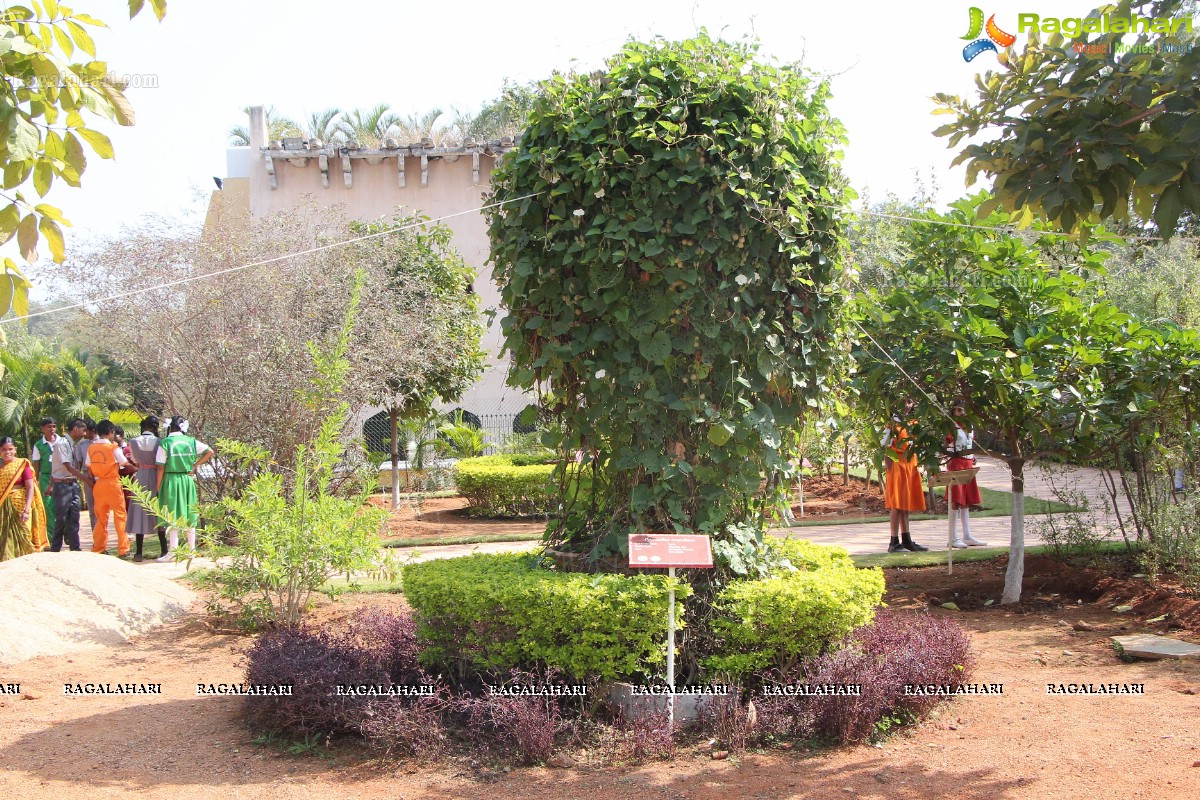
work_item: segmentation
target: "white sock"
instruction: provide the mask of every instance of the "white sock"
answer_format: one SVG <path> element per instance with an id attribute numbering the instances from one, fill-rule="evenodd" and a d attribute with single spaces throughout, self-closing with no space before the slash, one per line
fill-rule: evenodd
<path id="1" fill-rule="evenodd" d="M 196 528 L 189 528 L 186 535 L 188 546 L 191 550 L 195 551 L 196 537 Z"/>
<path id="2" fill-rule="evenodd" d="M 961 515 L 962 537 L 964 541 L 969 541 L 972 539 L 970 531 L 969 520 L 969 507 L 963 507 L 955 511 Z"/>
<path id="3" fill-rule="evenodd" d="M 949 538 L 951 542 L 955 541 L 957 539 L 956 532 L 956 525 L 960 508 L 952 508 L 949 514 Z"/>
<path id="4" fill-rule="evenodd" d="M 178 532 L 176 528 L 172 527 L 167 527 L 168 547 L 168 552 L 156 561 L 165 562 L 174 561 L 174 553 L 178 545 Z"/>

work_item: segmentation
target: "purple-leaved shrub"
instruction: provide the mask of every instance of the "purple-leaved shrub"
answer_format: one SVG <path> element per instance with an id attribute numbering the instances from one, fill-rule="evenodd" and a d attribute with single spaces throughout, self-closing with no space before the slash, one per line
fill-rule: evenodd
<path id="1" fill-rule="evenodd" d="M 968 680 L 975 663 L 967 635 L 956 622 L 923 614 L 881 611 L 872 624 L 858 628 L 848 636 L 842 647 L 808 662 L 804 667 L 803 680 L 812 685 L 856 685 L 861 687 L 861 695 L 831 694 L 797 698 L 796 708 L 811 713 L 811 735 L 841 743 L 861 742 L 894 724 L 911 722 L 925 714 L 941 699 L 938 695 L 908 694 L 905 687 L 932 685 L 956 688 Z"/>
<path id="2" fill-rule="evenodd" d="M 378 697 L 338 693 L 338 686 L 434 685 L 434 681 L 418 666 L 415 624 L 410 616 L 371 610 L 359 612 L 341 632 L 300 628 L 280 628 L 263 633 L 243 656 L 247 684 L 291 684 L 292 696 L 250 697 L 245 705 L 247 718 L 258 728 L 304 737 L 314 734 L 358 733 L 362 711 Z M 388 698 L 401 702 L 410 698 Z"/>

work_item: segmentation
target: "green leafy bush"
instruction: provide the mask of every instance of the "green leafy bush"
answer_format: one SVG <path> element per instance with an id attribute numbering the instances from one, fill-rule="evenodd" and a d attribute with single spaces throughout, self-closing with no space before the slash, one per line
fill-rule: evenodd
<path id="1" fill-rule="evenodd" d="M 557 506 L 557 487 L 552 480 L 554 465 L 545 463 L 543 457 L 512 454 L 463 459 L 457 462 L 453 470 L 456 487 L 468 502 L 469 513 L 475 516 L 493 517 L 546 516 Z"/>
<path id="2" fill-rule="evenodd" d="M 417 614 L 419 639 L 424 646 L 422 662 L 461 678 L 480 670 L 499 671 L 542 665 L 556 669 L 572 678 L 610 680 L 648 674 L 665 661 L 664 632 L 668 601 L 668 577 L 661 575 L 593 575 L 557 572 L 539 567 L 535 556 L 512 554 L 480 554 L 408 565 L 403 570 L 404 593 Z M 679 583 L 676 597 L 684 597 L 688 590 Z"/>
<path id="3" fill-rule="evenodd" d="M 708 671 L 739 677 L 773 668 L 786 671 L 803 659 L 818 656 L 832 643 L 846 636 L 853 628 L 869 623 L 885 589 L 881 570 L 856 568 L 845 550 L 797 540 L 787 540 L 771 546 L 791 565 L 778 570 L 776 575 L 767 579 L 734 581 L 716 595 L 712 627 L 718 641 L 717 652 L 700 660 Z"/>
<path id="4" fill-rule="evenodd" d="M 579 451 L 593 468 L 591 494 L 578 498 L 559 485 L 564 510 L 547 532 L 549 543 L 602 558 L 623 555 L 627 535 L 642 529 L 711 533 L 718 576 L 766 574 L 757 544 L 792 475 L 793 431 L 827 390 L 825 377 L 835 348 L 832 325 L 842 293 L 835 289 L 842 258 L 841 207 L 850 197 L 839 166 L 843 129 L 826 108 L 829 86 L 803 68 L 768 64 L 753 44 L 720 42 L 703 33 L 685 42 L 629 42 L 598 72 L 554 77 L 540 86 L 518 147 L 499 164 L 491 179 L 496 196 L 526 198 L 489 213 L 494 272 L 508 314 L 500 322 L 516 386 L 554 390 L 554 402 L 545 403 L 545 442 L 565 458 Z"/>
<path id="5" fill-rule="evenodd" d="M 273 464 L 265 449 L 229 440 L 219 440 L 218 448 L 223 460 L 242 473 L 255 475 L 240 497 L 223 499 L 214 509 L 222 524 L 237 532 L 237 543 L 225 546 L 217 540 L 213 529 L 205 531 L 205 540 L 218 564 L 204 577 L 204 585 L 214 590 L 209 605 L 213 611 L 231 613 L 245 629 L 266 625 L 297 626 L 314 592 L 322 592 L 329 578 L 374 570 L 388 575 L 393 568 L 380 555 L 380 533 L 385 512 L 367 503 L 374 485 L 371 474 L 365 477 L 357 494 L 347 494 L 345 481 L 339 488 L 339 468 L 346 450 L 341 437 L 349 416 L 349 405 L 340 399 L 349 365 L 347 355 L 361 291 L 361 275 L 354 289 L 341 331 L 329 353 L 310 341 L 308 349 L 318 371 L 311 388 L 301 399 L 326 415 L 310 439 L 297 447 L 292 465 Z"/>

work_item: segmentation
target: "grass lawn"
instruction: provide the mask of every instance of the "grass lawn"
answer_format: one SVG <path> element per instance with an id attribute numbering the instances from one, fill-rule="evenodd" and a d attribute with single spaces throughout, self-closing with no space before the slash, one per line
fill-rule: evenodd
<path id="1" fill-rule="evenodd" d="M 887 553 L 852 555 L 852 559 L 857 566 L 866 568 L 873 567 L 890 568 L 921 567 L 945 565 L 947 560 L 946 551 L 938 552 L 904 553 Z M 986 547 L 955 551 L 954 562 L 959 563 L 984 561 L 1007 555 L 1008 547 Z M 1103 552 L 1123 552 L 1128 548 L 1124 542 L 1116 541 L 1103 543 L 1099 549 Z M 1038 545 L 1025 548 L 1026 556 L 1050 553 L 1053 548 L 1048 545 Z"/>

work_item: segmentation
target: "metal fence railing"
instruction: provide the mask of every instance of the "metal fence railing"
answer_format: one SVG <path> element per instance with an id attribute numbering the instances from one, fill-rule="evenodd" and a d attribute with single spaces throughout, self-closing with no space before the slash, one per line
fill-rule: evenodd
<path id="1" fill-rule="evenodd" d="M 535 425 L 525 424 L 528 416 L 514 413 L 502 414 L 477 414 L 467 411 L 462 411 L 462 423 L 478 429 L 483 435 L 488 453 L 502 451 L 527 440 L 529 435 L 535 432 Z M 364 420 L 360 433 L 364 440 L 368 452 L 384 454 L 390 452 L 391 430 L 387 412 L 380 412 Z M 419 431 L 410 423 L 401 425 L 400 438 L 402 450 L 408 441 L 410 451 L 417 442 L 434 440 L 437 435 L 435 426 L 431 424 Z M 453 411 L 438 416 L 441 421 L 453 422 L 456 417 Z"/>

